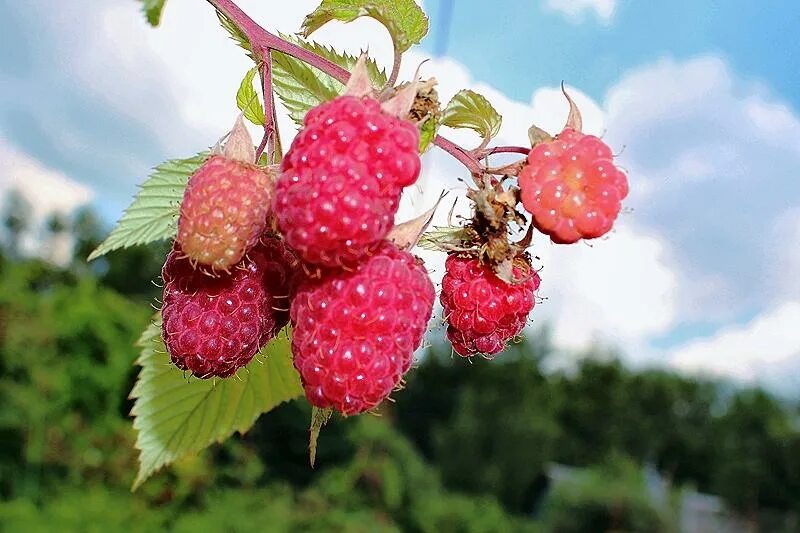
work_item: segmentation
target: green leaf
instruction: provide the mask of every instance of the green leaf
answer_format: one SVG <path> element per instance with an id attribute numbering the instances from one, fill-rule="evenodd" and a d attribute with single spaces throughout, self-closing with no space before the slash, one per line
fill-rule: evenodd
<path id="1" fill-rule="evenodd" d="M 144 4 L 142 8 L 145 14 L 147 21 L 153 26 L 157 26 L 160 22 L 163 9 L 166 0 L 139 0 Z"/>
<path id="2" fill-rule="evenodd" d="M 202 153 L 190 158 L 170 160 L 156 167 L 154 171 L 142 185 L 132 204 L 128 207 L 116 226 L 105 240 L 91 254 L 86 260 L 90 261 L 114 250 L 174 237 L 177 230 L 177 217 L 181 200 L 190 175 L 204 162 L 208 154 Z"/>
<path id="3" fill-rule="evenodd" d="M 487 139 L 492 137 L 498 133 L 502 122 L 502 118 L 485 97 L 471 90 L 462 90 L 453 97 L 444 110 L 442 116 L 442 124 L 455 128 L 469 128 L 479 133 L 482 137 Z"/>
<path id="4" fill-rule="evenodd" d="M 248 56 L 253 58 L 252 51 L 252 47 L 247 37 L 226 15 L 219 11 L 215 11 L 222 27 L 228 32 L 230 37 L 242 48 L 248 52 Z"/>
<path id="5" fill-rule="evenodd" d="M 434 116 L 430 115 L 425 121 L 420 124 L 420 141 L 419 152 L 422 153 L 426 152 L 430 147 L 437 134 L 439 124 Z"/>
<path id="6" fill-rule="evenodd" d="M 185 455 L 195 453 L 215 442 L 220 442 L 236 432 L 243 434 L 251 427 L 260 414 L 301 395 L 303 391 L 298 374 L 292 364 L 288 336 L 282 334 L 269 343 L 244 370 L 240 370 L 236 376 L 223 380 L 201 380 L 190 378 L 171 364 L 161 337 L 161 327 L 158 323 L 150 325 L 137 343 L 143 349 L 137 363 L 142 368 L 130 396 L 135 401 L 131 414 L 135 417 L 133 425 L 137 433 L 136 447 L 140 450 L 140 468 L 133 486 L 133 491 L 159 469 Z"/>
<path id="7" fill-rule="evenodd" d="M 344 84 L 315 68 L 284 53 L 272 51 L 272 72 L 274 89 L 290 116 L 298 125 L 302 124 L 306 112 L 313 107 L 338 96 L 344 90 Z M 352 70 L 358 57 L 336 51 L 331 47 L 281 34 L 284 39 L 289 40 L 319 55 L 348 70 Z M 366 63 L 373 86 L 380 87 L 384 86 L 387 80 L 385 72 L 377 66 L 374 60 L 370 59 Z"/>
<path id="8" fill-rule="evenodd" d="M 322 428 L 330 419 L 333 413 L 333 408 L 319 408 L 315 406 L 312 406 L 311 421 L 309 431 L 309 459 L 311 467 L 313 468 L 315 464 L 318 437 Z"/>
<path id="9" fill-rule="evenodd" d="M 257 93 L 253 86 L 253 80 L 258 71 L 258 65 L 249 70 L 242 81 L 236 95 L 237 105 L 247 119 L 257 125 L 263 125 L 265 121 L 265 114 L 264 109 Z"/>
<path id="10" fill-rule="evenodd" d="M 428 18 L 414 0 L 323 0 L 321 4 L 310 14 L 306 17 L 302 25 L 303 35 L 306 37 L 328 22 L 335 20 L 350 22 L 362 16 L 368 16 L 377 20 L 385 26 L 392 37 L 396 51 L 404 52 L 414 44 L 418 44 L 428 32 Z"/>
<path id="11" fill-rule="evenodd" d="M 445 226 L 443 227 L 436 227 L 431 229 L 422 235 L 417 243 L 418 247 L 426 250 L 435 251 L 450 251 L 462 248 L 465 242 L 469 242 L 471 237 L 471 229 L 458 226 Z"/>

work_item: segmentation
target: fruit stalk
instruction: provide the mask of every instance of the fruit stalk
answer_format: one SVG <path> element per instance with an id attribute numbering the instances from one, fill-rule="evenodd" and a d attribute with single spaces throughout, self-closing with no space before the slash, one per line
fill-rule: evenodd
<path id="1" fill-rule="evenodd" d="M 268 50 L 259 70 L 262 86 L 265 113 L 264 114 L 264 134 L 261 142 L 256 152 L 256 160 L 257 162 L 266 148 L 268 163 L 272 164 L 276 162 L 275 151 L 277 144 L 277 138 L 278 134 L 277 129 L 276 113 L 272 85 L 272 79 L 271 56 Z"/>

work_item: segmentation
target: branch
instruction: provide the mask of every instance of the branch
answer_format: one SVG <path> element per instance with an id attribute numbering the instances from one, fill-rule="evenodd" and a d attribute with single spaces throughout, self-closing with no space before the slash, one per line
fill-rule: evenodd
<path id="1" fill-rule="evenodd" d="M 276 50 L 292 56 L 309 64 L 330 75 L 342 83 L 346 83 L 351 74 L 345 69 L 327 59 L 269 32 L 258 24 L 238 7 L 232 0 L 206 0 L 221 13 L 231 20 L 244 34 L 250 43 L 254 54 L 261 57 L 270 50 Z"/>
<path id="2" fill-rule="evenodd" d="M 393 63 L 392 70 L 388 79 L 385 85 L 384 90 L 390 89 L 394 84 L 397 80 L 399 73 L 401 65 L 401 60 L 402 54 L 395 45 L 394 50 Z"/>
<path id="3" fill-rule="evenodd" d="M 528 147 L 516 146 L 499 146 L 475 151 L 477 159 L 482 159 L 490 155 L 501 153 L 512 153 L 523 154 L 527 155 L 530 151 L 532 149 Z"/>
<path id="4" fill-rule="evenodd" d="M 478 176 L 482 173 L 481 168 L 476 158 L 459 145 L 440 135 L 437 135 L 433 142 L 440 148 L 448 153 L 460 162 L 470 171 L 473 176 Z"/>
<path id="5" fill-rule="evenodd" d="M 272 86 L 272 79 L 271 56 L 269 51 L 266 52 L 259 70 L 261 79 L 265 113 L 264 114 L 264 135 L 260 144 L 256 152 L 256 161 L 258 161 L 265 148 L 267 152 L 267 159 L 270 164 L 275 162 L 275 150 L 277 139 L 277 124 L 275 116 L 275 105 Z"/>
<path id="6" fill-rule="evenodd" d="M 214 7 L 234 23 L 244 34 L 250 43 L 254 55 L 263 60 L 265 55 L 268 60 L 270 50 L 276 50 L 287 54 L 307 63 L 331 76 L 345 85 L 351 75 L 347 70 L 319 55 L 293 43 L 287 41 L 271 33 L 262 27 L 239 8 L 233 0 L 206 0 Z M 447 138 L 437 135 L 433 143 L 450 154 L 465 166 L 473 176 L 478 176 L 482 173 L 478 158 Z"/>

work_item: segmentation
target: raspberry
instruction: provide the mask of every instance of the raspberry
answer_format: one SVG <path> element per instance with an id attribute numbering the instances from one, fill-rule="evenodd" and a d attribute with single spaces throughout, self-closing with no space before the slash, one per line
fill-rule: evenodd
<path id="1" fill-rule="evenodd" d="M 294 140 L 282 164 L 282 174 L 277 182 L 274 206 L 278 224 L 288 243 L 307 263 L 330 267 L 352 265 L 377 247 L 392 227 L 402 189 L 418 180 L 421 165 L 418 152 L 419 134 L 414 124 L 382 112 L 378 100 L 366 97 L 342 96 L 308 111 L 304 121 L 304 127 Z"/>
<path id="2" fill-rule="evenodd" d="M 249 248 L 255 245 L 266 227 L 271 198 L 271 177 L 266 171 L 254 165 L 219 156 L 213 156 L 200 167 L 190 178 L 181 206 L 177 240 L 182 250 L 193 262 L 209 266 L 215 271 L 226 271 L 240 261 Z"/>
<path id="3" fill-rule="evenodd" d="M 375 406 L 390 394 L 410 367 L 415 349 L 419 347 L 427 327 L 435 297 L 434 288 L 422 263 L 410 254 L 385 241 L 373 254 L 358 265 L 354 271 L 332 270 L 322 271 L 319 279 L 307 279 L 302 282 L 291 303 L 294 364 L 300 373 L 307 398 L 311 404 L 322 408 L 333 407 L 345 415 L 357 414 Z"/>
<path id="4" fill-rule="evenodd" d="M 613 164 L 611 149 L 599 138 L 567 128 L 552 141 L 535 145 L 528 154 L 527 163 L 518 177 L 523 205 L 533 216 L 533 223 L 538 230 L 550 236 L 552 241 L 558 243 L 573 243 L 582 238 L 587 239 L 600 237 L 609 231 L 621 208 L 621 202 L 628 194 L 627 176 Z"/>
<path id="5" fill-rule="evenodd" d="M 198 378 L 227 377 L 250 362 L 259 349 L 288 322 L 288 300 L 293 270 L 297 262 L 278 239 L 266 237 L 250 250 L 242 262 L 228 273 L 215 278 L 195 269 L 177 246 L 170 252 L 163 268 L 164 294 L 162 313 L 162 334 L 172 361 L 178 368 L 189 371 Z"/>
<path id="6" fill-rule="evenodd" d="M 450 254 L 446 260 L 440 301 L 444 309 L 444 316 L 448 323 L 447 335 L 457 353 L 465 358 L 479 353 L 490 356 L 502 351 L 509 340 L 521 332 L 526 323 L 528 315 L 535 305 L 534 294 L 540 283 L 540 278 L 527 261 L 516 260 L 513 270 L 515 278 L 525 280 L 517 284 L 509 284 L 497 277 L 490 267 L 482 264 L 476 259 Z"/>

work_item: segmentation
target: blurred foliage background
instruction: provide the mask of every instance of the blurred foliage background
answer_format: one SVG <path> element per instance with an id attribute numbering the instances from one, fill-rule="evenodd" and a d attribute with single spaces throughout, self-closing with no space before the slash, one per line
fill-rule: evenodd
<path id="1" fill-rule="evenodd" d="M 129 491 L 137 466 L 128 395 L 136 375 L 134 342 L 149 320 L 160 289 L 151 281 L 157 277 L 166 248 L 153 246 L 118 252 L 89 265 L 83 260 L 105 232 L 95 215 L 89 210 L 48 221 L 41 243 L 67 239 L 72 252 L 59 263 L 26 257 L 20 251 L 29 211 L 20 198 L 10 194 L 4 203 L 0 265 L 0 527 L 1 531 L 390 531 L 451 532 L 536 531 L 685 531 L 683 495 L 696 491 L 715 495 L 746 529 L 769 531 L 800 531 L 800 433 L 798 404 L 761 391 L 696 379 L 657 369 L 629 370 L 610 352 L 599 349 L 579 356 L 555 352 L 544 328 L 494 361 L 464 361 L 436 342 L 426 351 L 403 391 L 377 415 L 333 420 L 321 431 L 316 468 L 308 467 L 308 405 L 298 399 L 260 418 L 251 431 L 175 464 L 145 483 L 135 494 Z"/>

